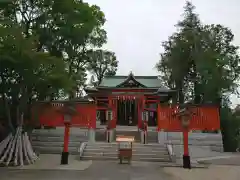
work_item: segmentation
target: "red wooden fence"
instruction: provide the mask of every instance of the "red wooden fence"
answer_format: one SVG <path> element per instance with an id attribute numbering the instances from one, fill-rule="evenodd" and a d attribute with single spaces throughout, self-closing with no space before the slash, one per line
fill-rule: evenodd
<path id="1" fill-rule="evenodd" d="M 51 106 L 44 107 L 44 103 L 39 104 L 33 107 L 32 112 L 34 117 L 37 112 L 38 119 L 40 124 L 41 125 L 46 126 L 59 127 L 64 126 L 64 114 L 60 111 L 59 111 L 61 107 Z M 76 109 L 76 114 L 72 116 L 71 126 L 78 127 L 96 128 L 96 105 L 94 104 L 86 104 L 76 103 L 75 107 Z"/>
<path id="2" fill-rule="evenodd" d="M 215 130 L 220 129 L 220 121 L 218 109 L 214 106 L 203 106 L 199 107 L 194 107 L 190 110 L 193 112 L 192 119 L 190 120 L 190 124 L 189 129 L 192 130 Z M 158 129 L 163 129 L 167 131 L 182 131 L 182 128 L 181 123 L 178 117 L 174 115 L 175 113 L 176 108 L 174 107 L 163 107 L 159 106 L 158 109 Z"/>

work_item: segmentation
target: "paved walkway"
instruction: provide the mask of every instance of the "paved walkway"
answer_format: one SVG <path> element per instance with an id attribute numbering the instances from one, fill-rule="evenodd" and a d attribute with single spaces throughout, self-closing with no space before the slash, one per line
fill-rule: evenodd
<path id="1" fill-rule="evenodd" d="M 230 180 L 240 180 L 240 166 L 228 166 L 210 165 L 209 168 L 196 168 L 189 170 L 181 168 L 169 167 L 163 167 L 158 163 L 134 162 L 130 165 L 126 164 L 121 165 L 117 162 L 103 161 L 80 161 L 74 156 L 70 156 L 69 161 L 69 165 L 60 165 L 60 155 L 41 155 L 40 158 L 42 158 L 33 165 L 22 167 L 0 168 L 1 180 L 33 180 L 31 179 L 40 180 L 78 180 L 80 179 L 89 180 L 149 180 L 147 179 L 155 180 L 223 180 L 229 179 Z M 216 158 L 206 159 L 203 161 L 209 161 L 221 163 L 238 162 L 238 165 L 240 165 L 240 156 L 230 157 L 226 157 L 224 158 Z"/>
<path id="2" fill-rule="evenodd" d="M 169 174 L 169 177 L 170 175 L 172 179 L 177 180 L 239 180 L 240 178 L 240 166 L 218 166 L 212 165 L 214 166 L 211 166 L 207 169 L 194 169 L 188 170 L 180 168 L 164 168 L 164 172 Z"/>
<path id="3" fill-rule="evenodd" d="M 101 161 L 94 161 L 87 169 L 83 170 L 61 170 L 57 169 L 53 170 L 21 169 L 12 169 L 14 168 L 6 169 L 4 168 L 0 169 L 1 180 L 33 180 L 31 179 L 38 180 L 77 180 L 81 179 L 86 180 L 149 180 L 147 179 L 156 180 L 173 180 L 169 174 L 165 173 L 163 168 L 159 167 L 157 163 L 134 162 L 130 165 L 126 164 L 121 164 L 121 165 L 116 162 Z"/>
<path id="4" fill-rule="evenodd" d="M 9 169 L 13 169 L 28 170 L 84 170 L 88 168 L 92 165 L 92 161 L 91 160 L 87 161 L 80 161 L 79 156 L 75 156 L 71 155 L 69 157 L 69 161 L 68 165 L 60 165 L 61 159 L 61 155 L 55 154 L 42 154 L 38 157 L 40 158 L 33 164 L 25 166 L 11 167 L 9 167 Z"/>

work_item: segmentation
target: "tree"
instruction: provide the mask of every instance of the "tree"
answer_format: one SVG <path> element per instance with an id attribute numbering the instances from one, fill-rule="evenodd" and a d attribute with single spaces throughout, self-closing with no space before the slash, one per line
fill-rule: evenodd
<path id="1" fill-rule="evenodd" d="M 66 65 L 66 70 L 70 79 L 75 82 L 75 86 L 68 93 L 69 97 L 71 98 L 75 97 L 77 93 L 85 83 L 87 74 L 86 73 L 86 65 L 87 61 L 86 52 L 92 48 L 96 47 L 100 47 L 107 41 L 106 31 L 102 28 L 105 22 L 105 16 L 98 6 L 89 4 L 82 1 L 70 0 L 38 0 L 34 1 L 30 0 L 15 0 L 2 3 L 0 5 L 4 10 L 1 16 L 10 17 L 12 21 L 18 22 L 25 30 L 24 32 L 26 36 L 34 34 L 34 35 L 38 36 L 37 51 L 48 52 L 53 56 L 64 58 Z"/>
<path id="2" fill-rule="evenodd" d="M 29 108 L 33 101 L 37 100 L 40 96 L 50 96 L 54 93 L 57 93 L 59 89 L 66 89 L 71 88 L 71 81 L 69 81 L 66 73 L 65 72 L 65 65 L 63 60 L 53 57 L 48 53 L 36 51 L 36 37 L 29 35 L 27 39 L 24 34 L 24 29 L 16 23 L 7 20 L 6 23 L 2 22 L 0 29 L 0 80 L 1 78 L 0 89 L 1 100 L 3 103 L 4 113 L 3 117 L 7 119 L 7 123 L 10 133 L 0 144 L 0 164 L 3 163 L 6 165 L 13 161 L 14 165 L 23 165 L 24 162 L 29 163 L 33 162 L 37 158 L 32 149 L 30 144 L 26 130 L 27 128 L 26 120 L 30 119 L 30 115 Z"/>
<path id="3" fill-rule="evenodd" d="M 27 132 L 27 125 L 25 120 L 30 119 L 30 107 L 32 103 L 37 100 L 56 99 L 60 96 L 66 96 L 66 94 L 71 98 L 76 96 L 81 88 L 85 84 L 86 76 L 86 66 L 88 61 L 87 52 L 93 48 L 100 48 L 106 41 L 106 31 L 102 28 L 105 22 L 105 16 L 98 6 L 74 0 L 13 0 L 0 2 L 0 17 L 1 21 L 0 26 L 0 85 L 1 105 L 5 111 L 0 111 L 0 117 L 9 120 L 4 122 L 10 133 L 0 144 L 0 163 L 7 165 L 12 161 L 17 165 L 21 165 L 25 162 L 30 163 L 34 161 L 36 157 L 31 148 Z"/>
<path id="4" fill-rule="evenodd" d="M 86 67 L 87 59 L 86 52 L 94 47 L 101 47 L 103 43 L 105 43 L 107 38 L 106 35 L 106 31 L 102 27 L 105 22 L 105 17 L 103 13 L 98 6 L 94 5 L 90 6 L 89 4 L 81 1 L 69 0 L 55 0 L 46 2 L 51 2 L 46 6 L 41 5 L 40 8 L 43 13 L 36 21 L 36 31 L 40 36 L 40 44 L 39 48 L 42 50 L 46 49 L 53 55 L 60 56 L 64 57 L 66 64 L 66 71 L 68 72 L 69 78 L 73 80 L 76 83 L 72 90 L 68 93 L 70 98 L 74 98 L 79 92 L 85 84 L 87 74 L 86 73 Z M 49 29 L 53 29 L 53 31 L 49 31 Z"/>
<path id="5" fill-rule="evenodd" d="M 111 76 L 115 75 L 117 70 L 118 64 L 118 62 L 116 58 L 115 53 L 108 51 L 98 49 L 100 50 L 93 50 L 88 52 L 88 60 L 87 69 L 91 72 L 92 72 L 95 77 L 96 75 L 97 81 L 97 85 L 99 85 L 102 81 L 103 77 L 107 75 Z"/>
<path id="6" fill-rule="evenodd" d="M 221 96 L 225 96 L 229 93 L 235 91 L 237 86 L 237 82 L 239 78 L 239 69 L 240 71 L 239 62 L 240 58 L 237 52 L 238 47 L 233 45 L 232 42 L 234 36 L 230 30 L 220 25 L 204 25 L 197 19 L 197 15 L 193 13 L 194 6 L 190 3 L 188 1 L 185 10 L 184 20 L 180 21 L 177 26 L 179 30 L 171 36 L 168 41 L 164 42 L 163 46 L 165 50 L 161 55 L 161 59 L 156 65 L 162 76 L 163 81 L 170 86 L 179 90 L 183 89 L 186 95 L 194 99 L 195 103 L 211 102 L 218 103 Z M 181 88 L 181 85 L 186 88 Z M 187 99 L 185 97 L 181 99 Z"/>
<path id="7" fill-rule="evenodd" d="M 232 44 L 233 38 L 234 36 L 229 28 L 227 28 L 221 25 L 204 25 L 198 18 L 197 14 L 194 13 L 194 7 L 191 3 L 187 2 L 185 8 L 184 19 L 177 24 L 178 29 L 176 33 L 169 37 L 169 40 L 163 43 L 164 51 L 161 55 L 161 59 L 156 66 L 161 74 L 162 80 L 172 88 L 175 88 L 179 91 L 178 102 L 182 103 L 182 102 L 192 98 L 196 104 L 212 102 L 222 107 L 222 102 L 229 102 L 229 94 L 236 92 L 240 75 L 240 60 L 238 52 L 238 47 Z M 227 138 L 226 131 L 228 134 L 231 130 L 228 131 L 224 130 L 225 126 L 222 126 L 222 132 L 225 132 L 225 136 Z M 222 115 L 222 120 L 227 119 L 225 115 Z"/>
<path id="8" fill-rule="evenodd" d="M 186 98 L 191 96 L 192 87 L 191 82 L 196 84 L 197 80 L 196 70 L 195 66 L 194 59 L 198 50 L 196 43 L 200 40 L 199 35 L 201 32 L 201 26 L 200 21 L 197 14 L 194 13 L 194 7 L 189 1 L 184 8 L 185 10 L 183 15 L 184 19 L 176 24 L 177 32 L 170 36 L 168 40 L 162 43 L 164 51 L 161 55 L 161 59 L 156 65 L 157 69 L 160 71 L 162 79 L 165 84 L 171 88 L 177 89 L 179 93 L 178 94 L 178 98 L 173 101 L 182 103 L 188 99 Z"/>

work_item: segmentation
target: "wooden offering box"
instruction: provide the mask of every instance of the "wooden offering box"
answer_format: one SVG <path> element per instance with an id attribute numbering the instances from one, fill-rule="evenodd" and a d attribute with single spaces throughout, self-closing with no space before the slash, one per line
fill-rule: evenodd
<path id="1" fill-rule="evenodd" d="M 116 139 L 116 140 L 118 143 L 118 157 L 120 161 L 120 164 L 124 163 L 123 162 L 123 160 L 127 160 L 130 165 L 132 158 L 132 144 L 134 141 L 134 137 L 132 136 L 118 136 Z"/>

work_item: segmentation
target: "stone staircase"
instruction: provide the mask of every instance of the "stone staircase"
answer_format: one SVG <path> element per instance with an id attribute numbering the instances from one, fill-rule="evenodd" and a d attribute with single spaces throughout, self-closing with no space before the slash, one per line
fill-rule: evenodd
<path id="1" fill-rule="evenodd" d="M 55 133 L 49 132 L 46 130 L 47 131 L 35 132 L 31 135 L 31 140 L 34 151 L 39 154 L 61 154 L 63 150 L 63 143 L 64 139 L 63 137 L 63 133 Z M 87 140 L 87 138 L 85 134 L 83 133 L 79 133 L 81 134 L 70 134 L 69 145 L 69 153 L 75 155 L 79 154 L 78 150 L 80 146 L 81 142 L 83 142 Z"/>
<path id="2" fill-rule="evenodd" d="M 135 142 L 140 142 L 141 140 L 141 136 L 140 131 L 136 130 L 137 129 L 132 130 L 128 129 L 116 129 L 114 137 L 114 140 L 116 140 L 116 136 L 120 135 L 129 136 L 134 136 L 135 138 Z M 147 142 L 150 143 L 158 143 L 158 135 L 156 131 L 148 131 L 147 136 Z M 98 142 L 102 142 L 106 141 L 106 131 L 102 129 L 103 130 L 96 130 L 96 141 Z"/>
<path id="3" fill-rule="evenodd" d="M 146 144 L 134 143 L 133 146 L 133 155 L 132 160 L 135 161 L 157 162 L 171 162 L 170 156 L 169 156 L 167 148 L 163 145 L 157 144 Z M 99 143 L 87 143 L 82 155 L 81 159 L 84 160 L 117 160 L 118 158 L 118 144 L 116 143 L 107 143 L 103 142 Z"/>

